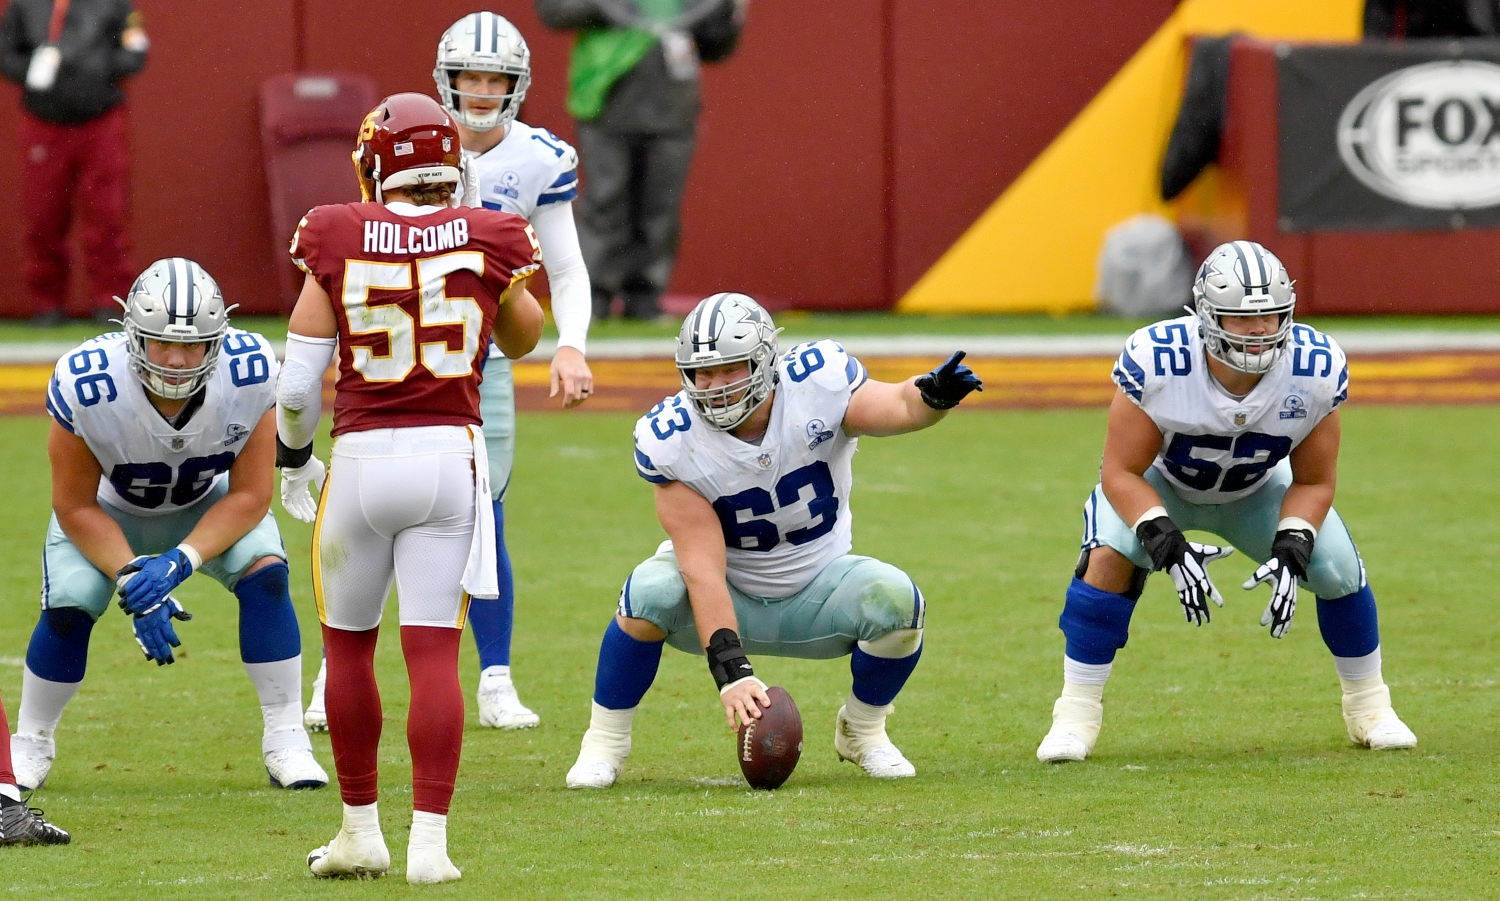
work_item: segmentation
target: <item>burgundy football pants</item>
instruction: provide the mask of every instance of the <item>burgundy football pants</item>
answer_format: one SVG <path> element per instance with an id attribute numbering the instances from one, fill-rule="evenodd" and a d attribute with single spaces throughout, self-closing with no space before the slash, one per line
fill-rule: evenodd
<path id="1" fill-rule="evenodd" d="M 33 313 L 62 309 L 67 295 L 68 261 L 67 235 L 76 210 L 79 234 L 84 250 L 83 270 L 87 273 L 90 301 L 95 309 L 119 310 L 112 297 L 126 295 L 133 281 L 126 228 L 128 212 L 127 118 L 123 107 L 116 107 L 95 120 L 79 125 L 60 125 L 41 120 L 23 111 L 19 135 L 22 160 L 21 203 L 25 231 L 24 274 Z"/>

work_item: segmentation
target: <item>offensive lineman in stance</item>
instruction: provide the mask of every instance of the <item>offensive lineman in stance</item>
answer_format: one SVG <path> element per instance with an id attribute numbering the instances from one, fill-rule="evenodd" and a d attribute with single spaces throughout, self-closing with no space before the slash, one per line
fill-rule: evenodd
<path id="1" fill-rule="evenodd" d="M 446 822 L 460 757 L 464 710 L 457 669 L 459 642 L 470 598 L 497 595 L 494 534 L 485 457 L 477 388 L 491 334 L 501 351 L 514 359 L 532 350 L 540 335 L 543 313 L 524 285 L 538 265 L 539 250 L 526 220 L 503 212 L 452 209 L 448 204 L 463 174 L 458 132 L 436 101 L 418 94 L 397 94 L 382 101 L 365 119 L 354 159 L 367 202 L 314 208 L 298 227 L 291 254 L 309 276 L 290 320 L 286 362 L 277 392 L 283 503 L 293 512 L 315 511 L 313 578 L 327 658 L 327 715 L 344 806 L 343 825 L 331 843 L 308 854 L 308 866 L 319 876 L 379 875 L 391 863 L 377 814 L 377 753 L 383 715 L 374 672 L 374 653 L 383 607 L 393 579 L 398 588 L 402 643 L 412 691 L 407 733 L 412 758 L 414 811 L 406 873 L 409 883 L 451 882 L 462 875 L 447 857 Z M 321 379 L 337 347 L 338 355 L 332 468 L 320 503 L 308 491 L 323 482 L 324 466 L 311 453 L 321 409 Z"/>
<path id="2" fill-rule="evenodd" d="M 1200 625 L 1209 620 L 1208 600 L 1223 604 L 1203 565 L 1233 550 L 1186 541 L 1181 530 L 1198 528 L 1221 536 L 1260 564 L 1243 588 L 1268 583 L 1272 596 L 1261 621 L 1279 639 L 1292 622 L 1299 582 L 1316 593 L 1319 626 L 1343 686 L 1343 715 L 1352 741 L 1375 750 L 1414 747 L 1418 739 L 1395 714 L 1382 674 L 1376 607 L 1358 551 L 1333 507 L 1340 428 L 1337 407 L 1347 398 L 1348 372 L 1343 352 L 1332 339 L 1305 325 L 1293 325 L 1295 293 L 1281 261 L 1258 243 L 1237 241 L 1218 246 L 1199 269 L 1194 286 L 1195 314 L 1140 329 L 1129 340 L 1112 375 L 1119 389 L 1111 406 L 1099 484 L 1085 505 L 1082 551 L 1059 624 L 1066 637 L 1064 688 L 1037 756 L 1044 762 L 1079 761 L 1091 754 L 1103 721 L 1102 694 L 1117 651 L 1125 646 L 1131 614 L 1151 570 L 1167 571 L 1189 622 Z"/>
<path id="3" fill-rule="evenodd" d="M 174 257 L 154 262 L 136 279 L 123 306 L 123 330 L 92 338 L 59 360 L 47 392 L 53 512 L 44 547 L 42 611 L 28 647 L 12 755 L 18 784 L 34 790 L 47 779 L 56 753 L 54 734 L 66 706 L 82 686 L 91 632 L 117 590 L 144 654 L 159 665 L 172 664 L 178 640 L 171 620 L 189 618 L 170 592 L 197 570 L 232 590 L 238 601 L 241 658 L 259 696 L 264 725 L 261 753 L 273 786 L 314 789 L 328 784 L 301 723 L 301 638 L 289 591 L 287 556 L 269 504 L 273 486 L 275 354 L 263 336 L 229 327 L 228 311 L 216 282 L 194 261 Z"/>
<path id="4" fill-rule="evenodd" d="M 730 725 L 757 717 L 770 700 L 746 656 L 751 653 L 808 658 L 851 656 L 853 690 L 838 714 L 834 742 L 837 753 L 879 779 L 913 776 L 916 771 L 886 735 L 885 721 L 921 654 L 925 602 L 907 574 L 874 558 L 851 555 L 851 466 L 859 435 L 896 435 L 932 426 L 981 383 L 955 355 L 933 373 L 897 384 L 871 381 L 863 365 L 832 340 L 801 344 L 779 357 L 773 320 L 753 299 L 726 292 L 702 300 L 683 323 L 675 357 L 685 389 L 639 419 L 635 431 L 636 472 L 654 485 L 657 514 L 670 539 L 626 581 L 600 650 L 590 726 L 566 782 L 571 789 L 612 786 L 629 751 L 635 710 L 655 678 L 664 641 L 689 653 L 705 653 Z"/>

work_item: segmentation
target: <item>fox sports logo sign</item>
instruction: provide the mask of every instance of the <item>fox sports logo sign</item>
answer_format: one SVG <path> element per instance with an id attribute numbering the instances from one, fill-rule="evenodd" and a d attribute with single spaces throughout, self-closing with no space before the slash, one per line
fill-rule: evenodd
<path id="1" fill-rule="evenodd" d="M 1338 148 L 1345 165 L 1362 183 L 1381 195 L 1417 207 L 1446 210 L 1474 209 L 1500 204 L 1500 65 L 1474 61 L 1453 61 L 1412 66 L 1383 77 L 1360 91 L 1343 111 L 1338 126 Z"/>

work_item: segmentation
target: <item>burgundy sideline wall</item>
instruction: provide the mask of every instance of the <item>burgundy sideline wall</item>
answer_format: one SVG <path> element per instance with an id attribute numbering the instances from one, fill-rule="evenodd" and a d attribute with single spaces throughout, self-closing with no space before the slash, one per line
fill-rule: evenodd
<path id="1" fill-rule="evenodd" d="M 839 4 L 754 0 L 740 50 L 725 64 L 706 68 L 699 146 L 685 206 L 684 242 L 672 291 L 703 294 L 731 288 L 812 309 L 880 308 L 892 304 L 1077 113 L 1171 12 L 1176 0 L 1071 0 L 1066 4 L 940 0 L 851 0 Z M 243 0 L 233 5 L 137 0 L 153 42 L 150 64 L 131 87 L 135 257 L 138 265 L 175 253 L 199 259 L 246 311 L 276 309 L 266 193 L 259 147 L 255 92 L 265 76 L 296 69 L 361 71 L 376 77 L 383 91 L 432 91 L 430 72 L 437 38 L 446 24 L 481 6 L 472 0 L 436 0 L 416 6 L 392 0 Z M 527 0 L 493 0 L 489 7 L 514 20 L 532 46 L 535 77 L 524 116 L 571 139 L 574 129 L 563 108 L 569 37 L 544 30 Z M 15 201 L 0 207 L 0 270 L 10 274 L 0 315 L 27 315 L 19 278 L 20 228 Z M 15 146 L 18 89 L 6 83 L 0 97 L 0 196 L 16 197 L 20 149 Z"/>

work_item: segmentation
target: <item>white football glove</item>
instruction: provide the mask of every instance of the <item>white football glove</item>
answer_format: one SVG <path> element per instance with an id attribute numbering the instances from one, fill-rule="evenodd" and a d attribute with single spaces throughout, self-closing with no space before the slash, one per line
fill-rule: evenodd
<path id="1" fill-rule="evenodd" d="M 1250 590 L 1263 582 L 1268 583 L 1272 590 L 1270 601 L 1260 620 L 1262 626 L 1271 626 L 1270 633 L 1274 638 L 1282 638 L 1286 633 L 1295 612 L 1298 586 L 1298 579 L 1295 573 L 1277 557 L 1273 556 L 1254 571 L 1252 576 L 1243 583 L 1242 588 Z"/>
<path id="2" fill-rule="evenodd" d="M 289 467 L 281 469 L 281 498 L 284 509 L 296 519 L 305 523 L 312 523 L 316 517 L 320 494 L 326 477 L 326 466 L 315 456 L 311 456 L 306 463 L 298 467 Z"/>
<path id="3" fill-rule="evenodd" d="M 1211 599 L 1221 608 L 1224 603 L 1223 598 L 1208 576 L 1205 567 L 1207 563 L 1227 557 L 1233 553 L 1233 548 L 1202 544 L 1197 542 L 1187 542 L 1187 546 L 1191 551 L 1167 567 L 1166 571 L 1172 579 L 1187 621 L 1200 626 L 1210 620 L 1207 600 Z"/>

